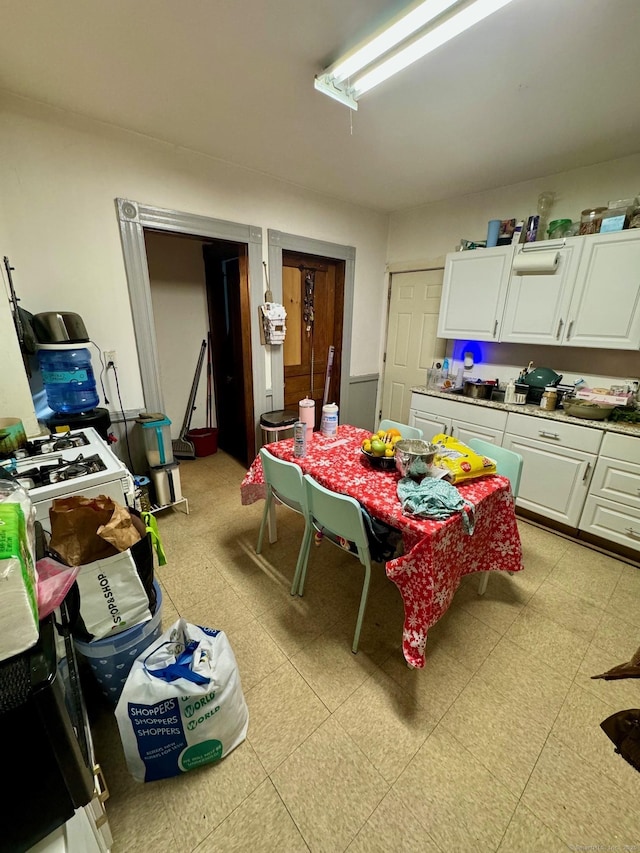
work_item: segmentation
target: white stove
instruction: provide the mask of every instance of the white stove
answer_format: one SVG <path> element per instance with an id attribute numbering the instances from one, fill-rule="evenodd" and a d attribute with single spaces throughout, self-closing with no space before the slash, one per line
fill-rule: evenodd
<path id="1" fill-rule="evenodd" d="M 89 427 L 30 441 L 25 448 L 17 452 L 16 459 L 6 460 L 1 463 L 28 492 L 36 511 L 36 519 L 41 522 L 45 530 L 49 530 L 49 509 L 54 499 L 76 495 L 91 497 L 104 494 L 123 505 L 134 506 L 134 488 L 133 477 L 124 464 L 113 452 L 95 429 Z"/>

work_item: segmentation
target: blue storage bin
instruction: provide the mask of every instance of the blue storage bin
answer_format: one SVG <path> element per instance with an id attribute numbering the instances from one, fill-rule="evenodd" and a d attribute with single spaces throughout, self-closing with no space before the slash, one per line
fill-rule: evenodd
<path id="1" fill-rule="evenodd" d="M 162 594 L 159 586 L 154 579 L 154 587 L 156 594 L 156 611 L 152 619 L 134 626 L 113 636 L 87 643 L 75 639 L 74 643 L 77 651 L 89 664 L 103 694 L 113 705 L 117 703 L 135 659 L 147 649 L 161 635 Z"/>

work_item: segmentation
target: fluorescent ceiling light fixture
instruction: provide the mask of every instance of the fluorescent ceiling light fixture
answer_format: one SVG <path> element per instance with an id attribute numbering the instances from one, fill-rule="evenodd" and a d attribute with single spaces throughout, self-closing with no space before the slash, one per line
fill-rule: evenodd
<path id="1" fill-rule="evenodd" d="M 426 0 L 341 59 L 334 63 L 315 79 L 315 88 L 356 110 L 358 97 L 508 4 L 512 0 L 472 0 L 461 7 L 460 0 Z M 437 22 L 423 34 L 418 33 L 433 21 Z M 408 41 L 403 48 L 402 43 Z"/>

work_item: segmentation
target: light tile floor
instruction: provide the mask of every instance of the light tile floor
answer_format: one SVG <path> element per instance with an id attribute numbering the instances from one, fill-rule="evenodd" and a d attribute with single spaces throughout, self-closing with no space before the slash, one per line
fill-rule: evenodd
<path id="1" fill-rule="evenodd" d="M 157 572 L 164 591 L 163 624 L 168 627 L 177 617 L 225 630 L 234 648 L 250 713 L 248 740 L 221 762 L 173 779 L 142 785 L 128 775 L 112 713 L 100 708 L 95 725 L 96 748 L 111 791 L 107 809 L 117 853 L 235 851 L 343 851 L 358 852 L 549 851 L 576 849 L 640 849 L 640 774 L 617 755 L 598 724 L 616 710 L 640 706 L 640 682 L 591 680 L 590 676 L 628 659 L 640 643 L 640 570 L 520 521 L 525 569 L 519 576 L 492 575 L 484 598 L 476 594 L 478 577 L 465 579 L 445 617 L 430 631 L 426 669 L 414 672 L 404 664 L 400 649 L 403 610 L 397 589 L 376 565 L 359 654 L 349 651 L 363 578 L 358 562 L 327 543 L 312 551 L 304 599 L 291 598 L 289 590 L 302 532 L 299 516 L 279 508 L 279 541 L 254 554 L 263 503 L 241 507 L 239 488 L 245 469 L 221 451 L 213 456 L 182 464 L 181 475 L 192 514 L 168 511 L 159 518 L 169 563 Z"/>

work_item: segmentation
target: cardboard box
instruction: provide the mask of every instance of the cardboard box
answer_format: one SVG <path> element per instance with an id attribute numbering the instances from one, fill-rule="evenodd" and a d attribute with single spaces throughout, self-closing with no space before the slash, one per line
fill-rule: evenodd
<path id="1" fill-rule="evenodd" d="M 593 402 L 602 403 L 618 406 L 630 406 L 633 402 L 633 393 L 615 393 L 615 394 L 592 390 L 593 389 L 582 389 L 576 392 L 576 398 Z"/>

